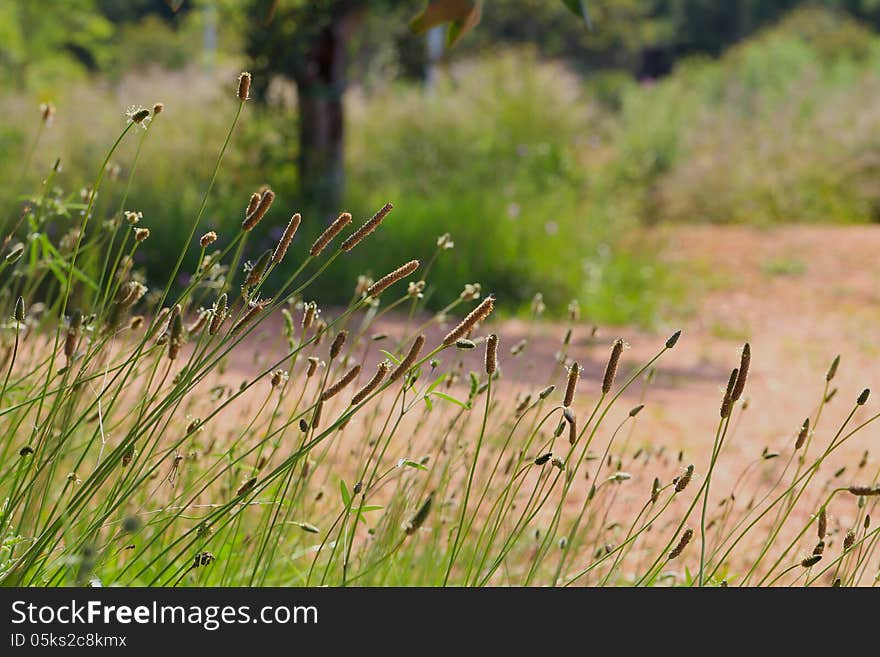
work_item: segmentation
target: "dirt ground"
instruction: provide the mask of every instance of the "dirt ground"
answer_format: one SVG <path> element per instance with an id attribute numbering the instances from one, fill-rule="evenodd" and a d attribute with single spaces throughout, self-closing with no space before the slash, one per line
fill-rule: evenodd
<path id="1" fill-rule="evenodd" d="M 684 331 L 678 344 L 660 360 L 644 401 L 646 405 L 629 437 L 613 446 L 625 465 L 637 448 L 665 446 L 666 456 L 641 468 L 617 503 L 639 508 L 655 473 L 667 482 L 688 463 L 696 464 L 695 480 L 705 474 L 718 421 L 721 397 L 731 369 L 739 364 L 742 345 L 748 340 L 753 353 L 746 393 L 748 409 L 739 411 L 713 478 L 713 497 L 717 502 L 730 493 L 746 465 L 753 467 L 748 484 L 736 489 L 738 497 L 758 482 L 769 484 L 780 473 L 804 418 L 813 417 L 824 390 L 826 372 L 835 355 L 841 354 L 841 365 L 830 388 L 838 390 L 823 412 L 810 455 L 814 457 L 831 439 L 865 387 L 878 390 L 851 420 L 850 429 L 880 411 L 880 343 L 876 329 L 880 324 L 880 226 L 836 227 L 795 226 L 770 229 L 713 226 L 664 228 L 665 258 L 686 272 L 695 272 L 693 310 L 683 318 L 669 318 L 655 331 L 599 326 L 593 337 L 588 306 L 583 309 L 584 318 L 574 328 L 569 355 L 584 368 L 574 407 L 579 417 L 585 417 L 597 397 L 612 341 L 621 336 L 631 347 L 624 352 L 618 384 L 656 353 L 675 329 Z M 514 393 L 536 392 L 551 382 L 563 388 L 565 375 L 556 368 L 556 356 L 568 327 L 563 323 L 509 320 L 480 329 L 480 334 L 493 330 L 501 336 L 502 389 L 512 405 Z M 828 460 L 796 515 L 806 518 L 831 488 L 873 481 L 877 478 L 879 422 L 869 425 Z M 613 428 L 642 398 L 642 385 L 632 385 L 609 416 L 608 429 L 597 434 L 595 450 L 604 450 Z M 853 498 L 837 500 L 829 513 L 836 532 L 851 525 L 858 512 Z M 371 331 L 400 335 L 404 320 L 397 318 L 379 322 Z M 454 355 L 465 359 L 465 369 L 480 369 L 482 348 Z M 378 343 L 363 357 L 366 372 L 381 358 Z M 529 345 L 520 356 L 512 356 L 509 348 L 525 337 Z M 253 371 L 254 362 L 241 361 L 232 370 Z M 760 459 L 764 449 L 781 455 L 771 462 Z M 443 332 L 431 330 L 427 344 L 437 344 Z M 280 327 L 268 327 L 263 335 L 279 334 Z M 865 466 L 857 468 L 867 449 L 870 453 Z"/>
<path id="2" fill-rule="evenodd" d="M 830 438 L 865 387 L 878 390 L 853 421 L 872 416 L 880 406 L 880 343 L 876 329 L 880 324 L 880 226 L 828 227 L 794 226 L 771 229 L 709 226 L 668 229 L 666 259 L 704 273 L 694 287 L 700 289 L 691 315 L 679 321 L 671 321 L 656 335 L 635 330 L 599 327 L 598 345 L 584 345 L 589 326 L 576 331 L 572 355 L 586 367 L 583 389 L 597 388 L 612 340 L 622 336 L 632 347 L 625 352 L 623 372 L 639 365 L 651 356 L 676 327 L 684 331 L 678 345 L 657 365 L 657 376 L 649 391 L 637 436 L 685 451 L 687 459 L 704 462 L 713 440 L 721 397 L 731 368 L 738 365 L 741 346 L 747 340 L 752 348 L 752 363 L 746 393 L 749 404 L 719 466 L 719 480 L 739 472 L 744 460 L 757 459 L 765 446 L 779 452 L 789 449 L 804 418 L 813 414 L 822 394 L 826 370 L 836 354 L 841 354 L 841 365 L 831 387 L 839 389 L 826 410 L 816 439 L 821 443 Z M 841 454 L 841 461 L 859 460 L 866 449 L 877 445 L 880 425 L 872 425 Z M 544 337 L 532 341 L 532 350 L 545 350 L 549 357 L 557 349 L 562 330 L 545 326 Z M 510 344 L 526 329 L 515 321 L 498 329 Z M 876 472 L 877 456 L 872 453 L 866 474 Z M 636 386 L 627 396 L 636 404 L 641 390 Z"/>
<path id="3" fill-rule="evenodd" d="M 666 259 L 701 278 L 694 282 L 693 310 L 684 318 L 668 319 L 654 332 L 601 325 L 593 338 L 588 306 L 583 309 L 584 318 L 574 329 L 569 354 L 584 368 L 578 396 L 584 413 L 596 396 L 611 344 L 620 336 L 627 342 L 618 382 L 652 356 L 675 329 L 684 331 L 678 345 L 660 360 L 630 445 L 664 444 L 673 454 L 683 449 L 686 462 L 705 463 L 714 438 L 720 401 L 730 370 L 738 365 L 742 343 L 750 342 L 753 360 L 745 396 L 749 401 L 718 468 L 720 489 L 740 472 L 745 462 L 759 458 L 764 447 L 782 454 L 789 450 L 804 418 L 814 413 L 822 394 L 826 372 L 835 355 L 841 354 L 841 365 L 831 387 L 839 390 L 825 410 L 816 440 L 822 444 L 829 439 L 865 387 L 878 390 L 854 418 L 854 423 L 877 412 L 880 402 L 880 341 L 876 335 L 880 320 L 880 226 L 797 226 L 768 229 L 710 226 L 665 228 Z M 502 337 L 501 366 L 505 380 L 499 391 L 535 392 L 550 382 L 564 386 L 564 375 L 552 376 L 566 326 L 558 323 L 511 320 L 490 326 Z M 858 461 L 880 434 L 880 423 L 870 426 L 830 463 Z M 641 400 L 641 386 L 633 385 L 623 398 L 618 417 Z M 370 331 L 401 334 L 401 318 L 380 321 Z M 232 368 L 252 374 L 256 363 L 245 355 Z M 371 371 L 371 361 L 381 359 L 378 342 L 364 358 L 366 371 Z M 516 358 L 508 352 L 511 346 L 527 336 L 528 348 Z M 479 369 L 481 348 L 465 358 L 466 366 Z M 278 335 L 281 329 L 268 323 L 261 337 Z M 877 454 L 872 454 L 865 475 L 877 470 Z M 436 329 L 428 335 L 429 346 L 443 334 Z"/>

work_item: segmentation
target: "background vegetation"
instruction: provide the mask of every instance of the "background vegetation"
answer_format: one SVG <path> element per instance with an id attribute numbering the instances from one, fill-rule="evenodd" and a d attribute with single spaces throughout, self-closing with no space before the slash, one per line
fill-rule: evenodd
<path id="1" fill-rule="evenodd" d="M 322 295 L 337 302 L 347 299 L 356 274 L 382 272 L 408 252 L 430 258 L 438 233 L 449 230 L 458 248 L 432 272 L 439 286 L 477 279 L 524 308 L 538 291 L 556 308 L 577 297 L 592 321 L 648 323 L 680 306 L 682 285 L 657 258 L 657 236 L 642 227 L 669 221 L 772 224 L 780 221 L 873 222 L 880 212 L 873 177 L 880 158 L 877 106 L 880 10 L 875 2 L 636 1 L 590 3 L 591 31 L 559 4 L 525 0 L 493 0 L 484 4 L 482 22 L 432 68 L 422 38 L 411 33 L 406 23 L 415 11 L 406 3 L 371 3 L 348 44 L 344 156 L 346 181 L 339 204 L 361 218 L 393 199 L 401 217 L 382 242 L 347 260 L 323 280 Z M 179 3 L 79 0 L 57 4 L 51 14 L 24 0 L 13 0 L 0 7 L 0 111 L 1 176 L 28 184 L 3 186 L 4 213 L 13 214 L 23 189 L 31 189 L 60 157 L 59 189 L 78 190 L 86 184 L 79 172 L 106 149 L 105 137 L 133 99 L 147 105 L 164 100 L 168 111 L 156 121 L 165 138 L 145 145 L 139 186 L 127 197 L 127 209 L 142 211 L 155 236 L 139 255 L 149 277 L 161 280 L 167 273 L 166 252 L 179 248 L 178 224 L 195 213 L 212 164 L 203 158 L 204 145 L 219 145 L 236 101 L 230 91 L 238 67 L 249 65 L 249 35 L 267 29 L 257 14 L 261 5 L 205 0 Z M 256 78 L 257 99 L 248 122 L 231 145 L 204 223 L 224 236 L 242 220 L 241 189 L 270 184 L 285 207 L 300 209 L 305 217 L 301 240 L 313 238 L 333 216 L 312 202 L 301 187 L 296 84 L 277 73 Z M 54 124 L 43 130 L 32 160 L 27 159 L 40 126 L 39 102 L 51 102 L 58 108 Z M 114 157 L 122 181 L 135 153 L 131 142 Z M 108 186 L 98 203 L 118 204 L 124 185 Z M 278 236 L 264 233 L 251 241 L 253 259 Z"/>

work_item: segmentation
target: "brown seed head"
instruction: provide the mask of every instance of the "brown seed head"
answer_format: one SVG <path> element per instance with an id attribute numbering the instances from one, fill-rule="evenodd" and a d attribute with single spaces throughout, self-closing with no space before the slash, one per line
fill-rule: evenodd
<path id="1" fill-rule="evenodd" d="M 202 248 L 206 248 L 217 240 L 217 233 L 214 231 L 209 231 L 202 235 L 199 241 Z"/>
<path id="2" fill-rule="evenodd" d="M 819 511 L 818 515 L 817 526 L 817 532 L 819 540 L 825 539 L 827 528 L 827 516 L 825 507 L 823 506 Z"/>
<path id="3" fill-rule="evenodd" d="M 733 402 L 732 394 L 739 372 L 738 368 L 734 368 L 731 373 L 725 393 L 721 404 L 720 411 L 721 418 L 727 418 L 731 414 Z"/>
<path id="4" fill-rule="evenodd" d="M 611 389 L 616 375 L 620 360 L 624 347 L 624 341 L 621 339 L 617 339 L 613 346 L 611 355 L 607 364 L 603 378 L 602 389 L 603 394 L 607 394 Z"/>
<path id="5" fill-rule="evenodd" d="M 841 357 L 839 354 L 833 360 L 826 375 L 826 382 L 831 382 L 835 376 L 839 366 Z"/>
<path id="6" fill-rule="evenodd" d="M 159 102 L 154 104 L 153 109 L 153 115 L 154 117 L 164 111 L 164 103 Z"/>
<path id="7" fill-rule="evenodd" d="M 74 353 L 78 342 L 82 323 L 82 313 L 78 309 L 72 312 L 69 325 L 66 336 L 64 347 L 64 354 L 69 361 Z"/>
<path id="8" fill-rule="evenodd" d="M 276 263 L 280 263 L 283 259 L 301 222 L 301 214 L 295 213 L 291 218 L 278 243 L 272 256 L 272 262 Z"/>
<path id="9" fill-rule="evenodd" d="M 803 423 L 801 428 L 798 434 L 795 444 L 795 451 L 801 448 L 806 440 L 809 434 L 810 421 L 809 418 L 806 418 Z"/>
<path id="10" fill-rule="evenodd" d="M 417 531 L 423 524 L 429 515 L 432 503 L 434 492 L 432 491 L 425 500 L 413 516 L 406 523 L 404 528 L 406 535 L 411 535 Z"/>
<path id="11" fill-rule="evenodd" d="M 805 558 L 801 562 L 801 566 L 805 568 L 809 568 L 817 564 L 822 558 L 822 554 L 814 554 Z"/>
<path id="12" fill-rule="evenodd" d="M 418 260 L 412 260 L 399 267 L 370 285 L 366 292 L 366 296 L 373 297 L 377 297 L 390 286 L 413 273 L 418 268 L 420 264 Z"/>
<path id="13" fill-rule="evenodd" d="M 240 101 L 247 101 L 249 98 L 249 94 L 252 78 L 250 72 L 242 72 L 239 77 L 237 95 Z"/>
<path id="14" fill-rule="evenodd" d="M 321 397 L 321 401 L 326 401 L 332 398 L 350 384 L 358 375 L 361 369 L 361 365 L 355 365 L 340 379 L 332 385 L 325 389 Z"/>
<path id="15" fill-rule="evenodd" d="M 351 223 L 352 219 L 351 213 L 343 212 L 332 222 L 316 240 L 313 244 L 310 250 L 310 255 L 314 257 L 318 256 L 324 249 L 342 230 L 346 226 Z"/>
<path id="16" fill-rule="evenodd" d="M 679 493 L 685 490 L 692 478 L 694 471 L 694 465 L 690 463 L 687 467 L 685 472 L 678 480 L 675 485 L 675 492 Z"/>
<path id="17" fill-rule="evenodd" d="M 172 361 L 176 359 L 179 354 L 180 349 L 182 345 L 183 331 L 183 327 L 181 315 L 181 307 L 178 303 L 172 310 L 170 320 L 168 350 L 168 358 Z"/>
<path id="18" fill-rule="evenodd" d="M 490 376 L 495 373 L 497 366 L 497 351 L 499 340 L 498 335 L 493 333 L 489 335 L 486 342 L 485 363 L 485 371 Z"/>
<path id="19" fill-rule="evenodd" d="M 387 203 L 378 211 L 356 231 L 343 242 L 341 246 L 342 251 L 347 252 L 352 249 L 364 239 L 377 229 L 380 224 L 393 208 L 392 203 Z"/>
<path id="20" fill-rule="evenodd" d="M 341 330 L 335 337 L 331 344 L 329 353 L 331 361 L 338 357 L 345 343 L 348 334 L 347 330 Z"/>
<path id="21" fill-rule="evenodd" d="M 228 311 L 228 302 L 227 293 L 223 293 L 218 299 L 212 310 L 211 317 L 211 321 L 209 327 L 209 335 L 215 335 L 218 331 L 227 317 Z"/>
<path id="22" fill-rule="evenodd" d="M 245 217 L 249 216 L 255 211 L 259 204 L 262 195 L 261 192 L 254 192 L 251 196 L 245 213 Z"/>
<path id="23" fill-rule="evenodd" d="M 145 108 L 141 108 L 130 115 L 131 122 L 135 124 L 142 124 L 150 115 L 150 111 Z"/>
<path id="24" fill-rule="evenodd" d="M 413 342 L 407 354 L 392 372 L 389 378 L 392 381 L 396 381 L 410 369 L 417 359 L 426 341 L 425 335 L 419 334 Z"/>
<path id="25" fill-rule="evenodd" d="M 750 365 L 751 353 L 749 343 L 745 343 L 743 347 L 738 375 L 731 393 L 732 402 L 738 401 L 743 393 Z"/>
<path id="26" fill-rule="evenodd" d="M 692 538 L 694 533 L 693 529 L 688 527 L 683 532 L 677 544 L 669 554 L 667 559 L 672 560 L 680 556 Z"/>
<path id="27" fill-rule="evenodd" d="M 259 198 L 256 207 L 250 212 L 246 216 L 242 224 L 242 230 L 246 232 L 252 230 L 263 218 L 268 211 L 274 200 L 276 194 L 270 189 L 266 189 Z M 252 200 L 253 203 L 253 195 Z"/>
<path id="28" fill-rule="evenodd" d="M 569 368 L 567 383 L 564 397 L 563 406 L 570 407 L 574 398 L 580 373 L 580 367 L 577 362 L 573 362 Z"/>
<path id="29" fill-rule="evenodd" d="M 846 551 L 850 549 L 854 545 L 856 536 L 854 531 L 851 528 L 846 534 L 843 543 L 843 550 Z"/>
<path id="30" fill-rule="evenodd" d="M 19 323 L 24 322 L 25 318 L 25 311 L 23 297 L 19 296 L 16 301 L 14 308 L 13 317 L 15 321 Z"/>
<path id="31" fill-rule="evenodd" d="M 234 336 L 246 327 L 273 299 L 269 298 L 256 303 L 252 303 L 247 311 L 233 326 L 230 333 Z"/>
<path id="32" fill-rule="evenodd" d="M 851 485 L 846 489 L 852 494 L 858 496 L 876 496 L 880 495 L 880 485 Z"/>
<path id="33" fill-rule="evenodd" d="M 376 373 L 374 375 L 352 398 L 351 405 L 356 405 L 362 402 L 371 393 L 378 387 L 388 372 L 390 368 L 388 361 L 383 361 L 379 363 Z"/>
<path id="34" fill-rule="evenodd" d="M 443 341 L 443 345 L 448 346 L 455 343 L 459 338 L 463 337 L 479 322 L 483 321 L 494 310 L 494 297 L 488 296 L 473 310 L 451 331 L 446 335 Z"/>
<path id="35" fill-rule="evenodd" d="M 272 250 L 266 250 L 260 257 L 249 272 L 244 284 L 249 287 L 258 284 L 268 268 L 272 254 Z"/>
<path id="36" fill-rule="evenodd" d="M 661 491 L 661 483 L 658 477 L 655 477 L 654 482 L 653 480 L 651 495 L 650 499 L 651 503 L 656 503 L 657 500 Z"/>

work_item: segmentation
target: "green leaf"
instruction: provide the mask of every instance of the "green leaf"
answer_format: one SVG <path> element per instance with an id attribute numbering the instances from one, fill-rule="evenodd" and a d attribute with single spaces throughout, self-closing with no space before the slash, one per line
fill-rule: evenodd
<path id="1" fill-rule="evenodd" d="M 592 25 L 587 6 L 587 0 L 562 0 L 563 4 L 574 14 L 583 19 L 588 28 L 592 29 Z"/>
<path id="2" fill-rule="evenodd" d="M 342 498 L 344 504 L 347 509 L 351 507 L 351 497 L 344 480 L 340 479 L 340 490 Z"/>
<path id="3" fill-rule="evenodd" d="M 461 401 L 447 394 L 440 392 L 436 392 L 431 393 L 435 396 L 455 404 L 463 408 L 468 409 L 470 408 L 469 404 Z"/>
<path id="4" fill-rule="evenodd" d="M 390 359 L 393 363 L 398 364 L 402 361 L 393 354 L 385 350 L 380 350 L 381 354 L 382 353 Z"/>
<path id="5" fill-rule="evenodd" d="M 429 399 L 431 398 L 427 395 L 423 397 L 423 400 L 429 411 L 433 411 L 433 402 Z"/>
<path id="6" fill-rule="evenodd" d="M 405 459 L 401 459 L 398 463 L 398 467 L 402 467 L 404 466 L 426 471 L 428 471 L 426 467 L 420 463 L 411 460 Z"/>
<path id="7" fill-rule="evenodd" d="M 433 382 L 431 384 L 427 389 L 425 395 L 429 395 L 447 378 L 448 374 L 442 374 Z"/>
<path id="8" fill-rule="evenodd" d="M 421 34 L 430 29 L 448 23 L 447 34 L 447 45 L 450 47 L 454 45 L 468 32 L 478 24 L 481 16 L 482 4 L 480 0 L 431 0 L 423 11 L 410 21 L 410 29 L 417 34 Z"/>

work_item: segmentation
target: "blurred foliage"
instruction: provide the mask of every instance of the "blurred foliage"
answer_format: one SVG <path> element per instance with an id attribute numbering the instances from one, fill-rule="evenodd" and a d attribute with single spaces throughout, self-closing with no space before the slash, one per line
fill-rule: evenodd
<path id="1" fill-rule="evenodd" d="M 559 311 L 572 297 L 582 300 L 585 317 L 596 321 L 652 323 L 681 301 L 681 284 L 657 258 L 661 245 L 637 226 L 667 221 L 745 222 L 763 224 L 782 221 L 867 221 L 880 219 L 880 199 L 875 182 L 880 165 L 880 45 L 872 27 L 880 18 L 878 2 L 830 2 L 849 14 L 805 7 L 768 26 L 787 6 L 801 3 L 591 0 L 592 31 L 585 30 L 560 2 L 495 0 L 484 4 L 481 22 L 446 58 L 430 93 L 412 79 L 424 74 L 424 41 L 407 30 L 413 6 L 390 2 L 364 19 L 352 43 L 345 160 L 349 183 L 342 205 L 363 219 L 388 200 L 397 205 L 381 235 L 334 265 L 324 280 L 323 298 L 347 300 L 360 272 L 378 276 L 408 257 L 431 259 L 439 232 L 450 230 L 457 247 L 439 256 L 431 271 L 430 305 L 440 308 L 457 294 L 461 280 L 477 281 L 525 309 L 537 291 Z M 179 228 L 193 218 L 210 174 L 211 157 L 234 110 L 235 78 L 244 61 L 245 28 L 253 21 L 236 1 L 186 0 L 179 12 L 151 10 L 149 3 L 77 0 L 62 5 L 50 21 L 26 0 L 0 3 L 0 77 L 7 85 L 0 109 L 8 119 L 0 123 L 0 175 L 14 181 L 39 125 L 38 103 L 51 99 L 59 107 L 55 123 L 45 131 L 22 189 L 5 189 L 0 201 L 35 189 L 58 156 L 63 164 L 57 182 L 67 195 L 79 194 L 131 104 L 167 103 L 147 140 L 127 206 L 141 211 L 153 234 L 139 256 L 150 277 L 161 280 L 169 253 L 179 249 Z M 297 184 L 296 92 L 289 80 L 261 78 L 264 103 L 250 103 L 226 159 L 201 230 L 218 229 L 223 244 L 239 226 L 248 193 L 267 183 L 279 194 L 270 219 L 253 234 L 246 256 L 252 258 L 271 245 L 290 212 L 305 209 Z M 98 207 L 111 213 L 118 203 L 137 143 L 133 138 L 118 153 L 119 176 L 104 189 Z M 296 245 L 303 248 L 327 219 L 307 211 Z M 656 78 L 641 74 L 659 70 L 675 60 L 673 73 Z M 204 49 L 208 33 L 218 42 L 213 57 Z"/>

